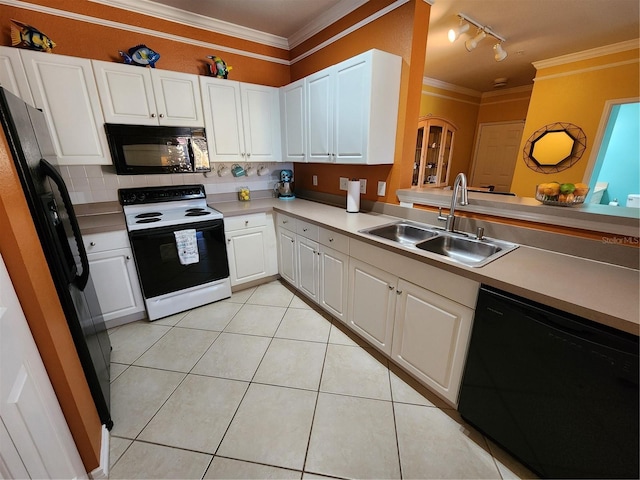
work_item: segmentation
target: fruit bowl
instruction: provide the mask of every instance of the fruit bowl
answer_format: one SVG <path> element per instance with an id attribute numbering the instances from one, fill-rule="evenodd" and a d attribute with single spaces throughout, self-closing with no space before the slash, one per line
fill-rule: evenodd
<path id="1" fill-rule="evenodd" d="M 535 199 L 546 205 L 563 206 L 573 206 L 583 204 L 589 191 L 589 187 L 581 183 L 574 184 L 570 183 L 564 183 L 562 184 L 555 182 L 544 184 L 540 184 L 536 186 Z"/>

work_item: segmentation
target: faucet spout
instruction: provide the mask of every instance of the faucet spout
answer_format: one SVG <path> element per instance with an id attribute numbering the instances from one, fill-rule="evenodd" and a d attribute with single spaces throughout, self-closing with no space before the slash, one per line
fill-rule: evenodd
<path id="1" fill-rule="evenodd" d="M 446 218 L 446 222 L 445 231 L 454 232 L 455 216 L 455 210 L 459 190 L 460 192 L 460 200 L 459 205 L 463 206 L 468 205 L 467 179 L 465 174 L 461 172 L 456 177 L 454 184 L 449 214 Z"/>

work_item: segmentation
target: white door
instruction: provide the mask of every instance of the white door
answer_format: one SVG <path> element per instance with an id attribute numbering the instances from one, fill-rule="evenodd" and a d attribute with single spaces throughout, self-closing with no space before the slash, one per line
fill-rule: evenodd
<path id="1" fill-rule="evenodd" d="M 454 404 L 456 404 L 463 371 L 463 367 L 472 324 L 473 310 L 444 297 L 400 279 L 398 286 L 399 300 L 396 309 L 396 316 L 393 337 L 392 358 L 426 384 Z"/>
<path id="2" fill-rule="evenodd" d="M 370 265 L 351 258 L 349 269 L 349 285 L 348 326 L 364 337 L 372 344 L 388 355 L 391 353 L 391 343 L 395 311 L 397 277 Z"/>
<path id="3" fill-rule="evenodd" d="M 306 158 L 305 154 L 306 150 L 306 118 L 305 114 L 306 110 L 305 105 L 306 96 L 305 91 L 305 79 L 301 79 L 280 89 L 280 98 L 281 118 L 283 161 L 305 162 Z"/>
<path id="4" fill-rule="evenodd" d="M 265 228 L 251 228 L 246 230 L 228 232 L 225 234 L 227 239 L 227 250 L 229 261 L 231 286 L 262 278 L 268 275 L 267 271 L 265 253 Z"/>
<path id="5" fill-rule="evenodd" d="M 324 246 L 320 246 L 320 305 L 330 313 L 344 322 L 347 320 L 347 296 L 348 274 L 348 265 L 349 257 L 345 254 Z"/>
<path id="6" fill-rule="evenodd" d="M 333 129 L 334 133 L 334 146 L 335 160 L 339 163 L 365 163 L 369 129 L 371 82 L 371 73 L 369 64 L 366 59 L 360 58 L 356 61 L 347 61 L 336 66 L 335 73 L 334 108 L 335 108 Z"/>
<path id="7" fill-rule="evenodd" d="M 243 127 L 246 151 L 246 160 L 255 162 L 262 161 L 268 162 L 281 161 L 280 109 L 278 88 L 244 83 L 240 83 Z"/>
<path id="8" fill-rule="evenodd" d="M 298 235 L 297 240 L 298 278 L 298 288 L 310 298 L 317 302 L 319 291 L 319 246 L 317 242 Z"/>
<path id="9" fill-rule="evenodd" d="M 23 313 L 3 260 L 0 255 L 0 446 L 0 478 L 36 478 L 40 479 L 55 478 L 88 478 L 72 437 Z"/>
<path id="10" fill-rule="evenodd" d="M 307 123 L 308 131 L 307 140 L 308 144 L 307 153 L 309 162 L 329 162 L 336 159 L 333 144 L 333 92 L 332 84 L 333 80 L 332 69 L 329 68 L 306 77 L 307 109 Z"/>
<path id="11" fill-rule="evenodd" d="M 244 161 L 246 156 L 242 118 L 242 110 L 240 92 L 240 86 L 238 82 L 202 76 L 200 80 L 206 131 L 210 160 L 218 162 Z"/>
<path id="12" fill-rule="evenodd" d="M 519 149 L 524 125 L 523 121 L 493 124 L 481 124 L 475 150 L 476 154 L 470 186 L 480 187 L 494 184 L 496 192 L 509 192 L 517 159 L 519 155 Z"/>
<path id="13" fill-rule="evenodd" d="M 204 127 L 203 111 L 198 76 L 191 74 L 162 70 L 154 69 L 150 70 L 158 117 L 159 125 L 194 127 Z"/>
<path id="14" fill-rule="evenodd" d="M 29 87 L 21 58 L 18 49 L 9 47 L 0 46 L 0 85 L 4 88 L 20 98 L 31 106 L 35 106 Z"/>
<path id="15" fill-rule="evenodd" d="M 104 119 L 90 59 L 86 59 L 24 50 L 19 50 L 36 107 L 44 111 L 60 165 L 112 164 L 110 156 L 104 128 Z"/>
<path id="16" fill-rule="evenodd" d="M 157 111 L 154 96 L 153 88 L 149 69 L 124 64 L 93 60 L 92 63 L 106 123 L 145 125 L 158 125 Z"/>
<path id="17" fill-rule="evenodd" d="M 295 234 L 285 229 L 278 229 L 278 243 L 279 253 L 278 257 L 279 265 L 279 272 L 283 279 L 284 279 L 292 285 L 297 287 L 297 263 L 295 243 Z"/>

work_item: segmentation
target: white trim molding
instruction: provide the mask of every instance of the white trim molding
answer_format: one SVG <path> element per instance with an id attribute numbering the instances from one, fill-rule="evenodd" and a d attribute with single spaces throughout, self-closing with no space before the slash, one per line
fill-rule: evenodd
<path id="1" fill-rule="evenodd" d="M 110 434 L 105 425 L 102 425 L 101 445 L 100 456 L 100 464 L 95 470 L 91 471 L 89 475 L 91 479 L 96 480 L 109 479 L 110 447 Z"/>
<path id="2" fill-rule="evenodd" d="M 640 48 L 640 39 L 635 39 L 627 41 L 573 53 L 535 62 L 532 63 L 536 70 L 552 67 L 594 58 Z"/>
<path id="3" fill-rule="evenodd" d="M 423 77 L 422 84 L 428 86 L 466 95 L 473 97 L 481 97 L 482 93 L 481 92 L 464 87 L 442 81 L 434 78 L 428 77 Z"/>
<path id="4" fill-rule="evenodd" d="M 476 101 L 466 100 L 456 97 L 440 94 L 428 91 L 423 89 L 420 93 L 424 96 L 428 96 L 432 97 L 445 99 L 461 103 L 464 103 L 476 106 L 480 106 L 480 100 Z"/>
<path id="5" fill-rule="evenodd" d="M 527 85 L 498 90 L 487 92 L 482 93 L 482 98 L 485 99 L 485 98 L 501 96 L 508 94 L 528 93 L 530 95 L 533 89 L 533 84 Z"/>
<path id="6" fill-rule="evenodd" d="M 622 66 L 632 64 L 636 64 L 640 63 L 640 59 L 631 59 L 629 60 L 601 65 L 580 69 L 549 75 L 546 75 L 534 78 L 534 82 L 537 82 L 541 80 L 546 80 L 570 76 L 589 72 L 608 69 Z"/>

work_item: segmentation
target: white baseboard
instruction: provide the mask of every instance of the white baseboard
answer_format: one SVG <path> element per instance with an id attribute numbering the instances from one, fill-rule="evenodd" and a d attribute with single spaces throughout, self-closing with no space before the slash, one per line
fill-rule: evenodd
<path id="1" fill-rule="evenodd" d="M 100 464 L 97 468 L 90 472 L 90 478 L 96 480 L 101 479 L 105 479 L 105 480 L 109 478 L 109 458 L 110 436 L 109 432 L 106 427 L 102 424 L 102 432 L 100 458 Z"/>

